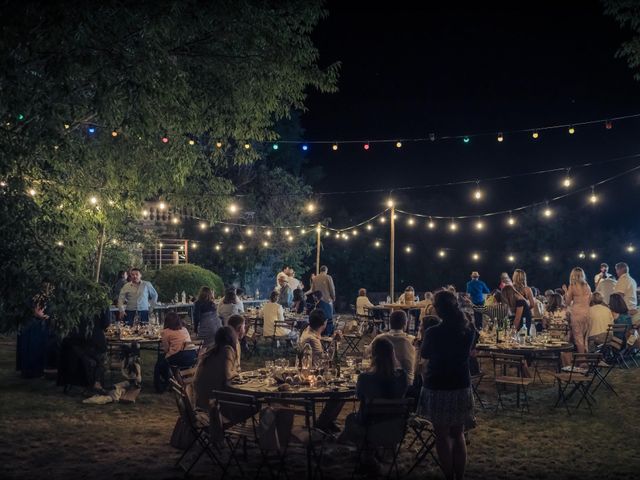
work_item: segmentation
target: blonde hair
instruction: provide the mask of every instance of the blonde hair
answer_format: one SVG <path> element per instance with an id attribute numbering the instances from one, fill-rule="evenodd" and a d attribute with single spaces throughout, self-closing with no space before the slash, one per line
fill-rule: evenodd
<path id="1" fill-rule="evenodd" d="M 585 273 L 583 269 L 579 267 L 577 267 L 572 269 L 570 276 L 570 285 L 586 285 L 587 283 Z"/>
<path id="2" fill-rule="evenodd" d="M 523 293 L 525 288 L 527 288 L 527 280 L 525 271 L 521 269 L 517 269 L 513 272 L 512 279 L 512 283 L 514 287 L 519 293 Z"/>
<path id="3" fill-rule="evenodd" d="M 510 285 L 505 285 L 501 292 L 502 297 L 504 301 L 509 307 L 512 312 L 515 312 L 516 308 L 516 300 L 524 300 L 524 297 L 518 293 L 514 286 Z"/>

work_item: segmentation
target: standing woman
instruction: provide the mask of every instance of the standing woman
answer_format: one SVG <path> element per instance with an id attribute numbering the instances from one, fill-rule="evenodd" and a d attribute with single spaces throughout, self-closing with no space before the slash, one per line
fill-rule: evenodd
<path id="1" fill-rule="evenodd" d="M 589 329 L 589 311 L 591 296 L 591 290 L 586 280 L 585 273 L 582 268 L 577 267 L 571 271 L 569 287 L 564 286 L 565 292 L 565 301 L 570 313 L 570 324 L 572 336 L 576 347 L 577 353 L 586 353 L 586 339 Z"/>
<path id="2" fill-rule="evenodd" d="M 194 330 L 198 337 L 203 340 L 205 346 L 213 344 L 216 332 L 222 326 L 222 322 L 217 312 L 217 308 L 214 300 L 215 298 L 213 290 L 206 286 L 201 287 L 201 288 L 194 306 Z"/>
<path id="3" fill-rule="evenodd" d="M 434 426 L 436 438 L 436 447 L 441 467 L 447 479 L 463 479 L 466 463 L 466 448 L 464 436 L 464 427 L 473 417 L 473 399 L 470 381 L 469 364 L 470 353 L 475 337 L 475 331 L 466 317 L 459 309 L 456 296 L 447 290 L 436 293 L 434 300 L 434 307 L 442 322 L 428 329 L 425 333 L 421 349 L 421 357 L 429 360 L 420 399 L 420 407 L 422 414 L 430 420 Z"/>
<path id="4" fill-rule="evenodd" d="M 525 298 L 519 293 L 516 290 L 512 285 L 506 285 L 502 290 L 502 297 L 508 306 L 512 316 L 513 316 L 513 326 L 517 332 L 521 327 L 523 323 L 526 325 L 527 331 L 530 335 L 530 330 L 532 322 L 531 310 Z"/>
<path id="5" fill-rule="evenodd" d="M 541 312 L 538 311 L 538 307 L 536 302 L 531 288 L 527 284 L 527 279 L 525 271 L 521 269 L 516 269 L 513 274 L 512 278 L 513 286 L 519 294 L 524 297 L 533 313 L 537 317 L 541 316 Z"/>

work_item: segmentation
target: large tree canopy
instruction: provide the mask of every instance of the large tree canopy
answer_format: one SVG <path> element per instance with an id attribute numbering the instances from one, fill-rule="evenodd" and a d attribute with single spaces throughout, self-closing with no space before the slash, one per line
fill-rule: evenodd
<path id="1" fill-rule="evenodd" d="M 304 109 L 305 92 L 309 87 L 328 92 L 336 88 L 337 64 L 323 69 L 317 65 L 318 54 L 308 35 L 324 13 L 318 1 L 151 1 L 125 2 L 108 0 L 100 3 L 84 1 L 54 2 L 2 2 L 0 46 L 0 175 L 3 181 L 0 232 L 3 242 L 0 272 L 0 316 L 6 330 L 26 315 L 28 300 L 45 278 L 57 285 L 51 306 L 71 324 L 104 302 L 97 288 L 87 286 L 94 266 L 90 262 L 104 234 L 125 236 L 144 199 L 163 198 L 178 206 L 190 206 L 207 219 L 219 219 L 235 185 L 223 175 L 232 166 L 249 164 L 261 156 L 261 142 L 277 140 L 274 124 L 295 109 Z"/>

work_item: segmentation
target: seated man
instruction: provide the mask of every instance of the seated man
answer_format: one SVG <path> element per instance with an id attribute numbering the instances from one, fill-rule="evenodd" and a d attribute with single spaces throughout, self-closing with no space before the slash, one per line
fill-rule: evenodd
<path id="1" fill-rule="evenodd" d="M 370 356 L 375 344 L 380 340 L 385 339 L 391 342 L 394 348 L 397 363 L 396 368 L 402 369 L 406 373 L 409 386 L 413 383 L 415 370 L 416 356 L 416 351 L 414 345 L 415 337 L 404 332 L 407 322 L 407 314 L 403 311 L 399 310 L 393 312 L 390 316 L 390 328 L 389 332 L 378 335 L 367 348 L 365 352 L 365 356 Z"/>
<path id="2" fill-rule="evenodd" d="M 373 308 L 374 306 L 367 297 L 367 293 L 366 289 L 362 288 L 359 291 L 359 295 L 356 300 L 356 314 L 362 316 L 366 316 L 365 308 L 368 309 Z"/>
<path id="3" fill-rule="evenodd" d="M 333 306 L 329 303 L 323 300 L 323 296 L 322 292 L 318 290 L 313 293 L 316 303 L 315 308 L 322 310 L 327 321 L 327 325 L 323 333 L 324 336 L 332 336 L 334 332 L 333 313 Z"/>

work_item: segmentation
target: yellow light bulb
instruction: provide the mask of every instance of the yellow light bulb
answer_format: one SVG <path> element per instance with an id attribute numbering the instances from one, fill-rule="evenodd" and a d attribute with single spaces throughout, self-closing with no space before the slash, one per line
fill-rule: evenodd
<path id="1" fill-rule="evenodd" d="M 57 241 L 56 244 L 57 246 L 61 247 L 65 244 L 61 241 Z"/>
<path id="2" fill-rule="evenodd" d="M 438 253 L 439 256 L 441 257 L 445 257 L 446 255 L 446 254 L 445 250 L 440 250 Z"/>
<path id="3" fill-rule="evenodd" d="M 306 234 L 306 229 L 302 228 L 300 233 L 303 235 Z"/>
<path id="4" fill-rule="evenodd" d="M 511 217 L 509 217 L 508 220 L 508 224 L 511 226 L 515 225 L 516 221 L 515 223 L 515 218 Z"/>
<path id="5" fill-rule="evenodd" d="M 142 215 L 145 217 L 149 215 L 149 211 L 145 209 L 146 210 L 142 210 Z"/>
<path id="6" fill-rule="evenodd" d="M 366 229 L 370 231 L 373 228 L 371 224 L 367 224 L 366 227 Z"/>
<path id="7" fill-rule="evenodd" d="M 228 233 L 230 232 L 230 228 L 228 227 L 224 227 L 223 231 L 225 232 L 223 233 Z"/>
<path id="8" fill-rule="evenodd" d="M 409 218 L 407 222 L 409 226 L 413 226 L 415 224 L 415 220 L 413 218 Z"/>
<path id="9" fill-rule="evenodd" d="M 334 150 L 332 151 L 336 151 L 338 150 L 338 146 L 337 144 L 333 144 L 332 149 Z"/>
<path id="10" fill-rule="evenodd" d="M 166 206 L 164 202 L 160 202 L 158 207 L 159 207 L 160 210 L 164 210 Z"/>
<path id="11" fill-rule="evenodd" d="M 570 187 L 572 183 L 572 182 L 570 177 L 566 177 L 563 182 L 563 186 L 566 188 Z"/>
<path id="12" fill-rule="evenodd" d="M 114 129 L 111 133 L 111 136 L 115 138 L 116 137 L 118 136 L 118 132 L 115 130 Z"/>
<path id="13" fill-rule="evenodd" d="M 593 204 L 594 204 L 598 202 L 598 198 L 596 194 L 594 193 L 592 193 L 589 199 L 589 201 Z"/>
<path id="14" fill-rule="evenodd" d="M 551 217 L 552 215 L 552 210 L 550 208 L 546 208 L 543 213 L 545 217 Z"/>
<path id="15" fill-rule="evenodd" d="M 263 243 L 263 247 L 269 247 L 269 242 L 265 241 Z"/>
<path id="16" fill-rule="evenodd" d="M 479 255 L 476 253 L 475 252 L 472 256 L 472 258 L 475 262 L 476 261 L 479 259 Z"/>
<path id="17" fill-rule="evenodd" d="M 501 143 L 502 141 L 503 143 L 504 138 L 502 133 L 500 133 L 499 135 L 498 133 L 497 141 Z"/>
<path id="18" fill-rule="evenodd" d="M 235 204 L 233 203 L 228 206 L 228 208 L 229 212 L 233 214 L 238 212 L 239 207 Z"/>
<path id="19" fill-rule="evenodd" d="M 164 245 L 161 241 L 159 244 L 159 248 L 163 248 Z"/>
<path id="20" fill-rule="evenodd" d="M 68 124 L 64 124 L 64 128 L 67 129 L 71 128 L 70 127 L 70 125 Z"/>
<path id="21" fill-rule="evenodd" d="M 509 255 L 508 257 L 508 261 L 512 263 L 513 262 L 515 261 L 515 257 L 513 255 Z"/>
<path id="22" fill-rule="evenodd" d="M 315 206 L 313 203 L 309 203 L 308 205 L 307 203 L 307 211 L 311 213 L 314 212 L 316 207 Z"/>
<path id="23" fill-rule="evenodd" d="M 290 236 L 290 231 L 288 230 L 286 230 L 283 232 L 285 236 Z"/>
<path id="24" fill-rule="evenodd" d="M 264 233 L 269 237 L 273 236 L 272 235 L 272 231 L 270 230 L 268 230 Z"/>
<path id="25" fill-rule="evenodd" d="M 97 197 L 93 196 L 90 199 L 90 203 L 94 205 L 96 205 L 98 201 Z"/>
<path id="26" fill-rule="evenodd" d="M 251 145 L 249 143 L 245 143 L 244 146 L 245 149 L 247 150 L 251 148 Z"/>
<path id="27" fill-rule="evenodd" d="M 456 223 L 452 222 L 453 223 L 450 223 L 449 227 L 451 231 L 456 231 L 458 227 Z"/>
<path id="28" fill-rule="evenodd" d="M 409 246 L 408 245 L 405 249 L 406 254 L 407 253 L 411 253 L 412 252 L 412 248 Z"/>
<path id="29" fill-rule="evenodd" d="M 481 230 L 484 229 L 484 223 L 482 221 L 478 221 L 476 224 L 476 228 L 477 230 Z"/>
<path id="30" fill-rule="evenodd" d="M 532 134 L 532 138 L 537 139 L 539 138 L 539 133 L 537 132 L 533 132 Z"/>
<path id="31" fill-rule="evenodd" d="M 175 224 L 177 224 L 179 220 L 178 219 L 177 217 L 173 217 L 172 219 L 172 223 Z"/>
<path id="32" fill-rule="evenodd" d="M 219 245 L 215 245 L 214 249 L 217 251 L 219 251 L 221 248 L 221 246 Z"/>
<path id="33" fill-rule="evenodd" d="M 374 246 L 376 247 L 380 247 L 381 245 L 380 241 L 375 241 Z"/>
<path id="34" fill-rule="evenodd" d="M 626 250 L 628 251 L 626 252 L 633 253 L 635 251 L 635 247 L 633 245 L 629 245 L 630 246 L 627 246 Z"/>
<path id="35" fill-rule="evenodd" d="M 188 144 L 192 146 L 195 145 L 195 141 L 193 139 L 189 139 L 188 142 Z"/>
<path id="36" fill-rule="evenodd" d="M 237 248 L 241 251 L 244 250 L 244 245 L 240 244 Z"/>
<path id="37" fill-rule="evenodd" d="M 482 191 L 478 189 L 474 193 L 474 197 L 477 201 L 478 200 L 482 199 L 482 195 L 483 197 Z"/>
<path id="38" fill-rule="evenodd" d="M 191 248 L 195 250 L 196 248 L 197 250 L 197 245 L 196 243 L 192 243 L 191 246 Z"/>
<path id="39" fill-rule="evenodd" d="M 205 222 L 201 222 L 200 225 L 199 224 L 201 230 L 205 230 L 207 228 L 207 224 Z"/>
<path id="40" fill-rule="evenodd" d="M 36 194 L 36 190 L 32 188 L 31 190 L 30 188 L 28 192 L 30 196 L 35 196 Z"/>
<path id="41" fill-rule="evenodd" d="M 387 206 L 390 208 L 394 206 L 394 201 L 390 199 L 387 202 Z"/>
<path id="42" fill-rule="evenodd" d="M 331 234 L 332 233 L 328 230 L 326 230 L 325 235 L 325 237 L 329 237 Z"/>
<path id="43" fill-rule="evenodd" d="M 381 216 L 379 221 L 381 222 L 379 223 L 384 223 L 386 222 L 386 218 L 383 216 Z"/>
<path id="44" fill-rule="evenodd" d="M 543 261 L 547 263 L 551 261 L 551 257 L 549 255 L 546 255 L 543 257 Z"/>
<path id="45" fill-rule="evenodd" d="M 253 230 L 250 228 L 246 230 L 246 234 L 249 236 L 252 236 L 253 234 Z"/>
<path id="46" fill-rule="evenodd" d="M 286 239 L 290 242 L 292 242 L 294 239 L 294 237 L 292 236 L 290 236 Z"/>
<path id="47" fill-rule="evenodd" d="M 569 134 L 573 135 L 575 133 L 575 129 L 574 127 L 570 127 L 568 130 Z"/>
<path id="48" fill-rule="evenodd" d="M 429 221 L 427 225 L 429 229 L 434 229 L 436 225 L 435 224 L 433 221 Z"/>
<path id="49" fill-rule="evenodd" d="M 222 142 L 218 141 L 217 143 L 216 141 L 216 146 L 217 148 L 221 148 L 222 146 Z"/>
<path id="50" fill-rule="evenodd" d="M 396 144 L 396 145 L 397 148 L 401 148 L 402 146 L 402 144 L 399 140 Z"/>
<path id="51" fill-rule="evenodd" d="M 359 235 L 358 234 L 358 230 L 356 229 L 355 229 L 352 231 L 352 235 L 355 236 Z"/>

